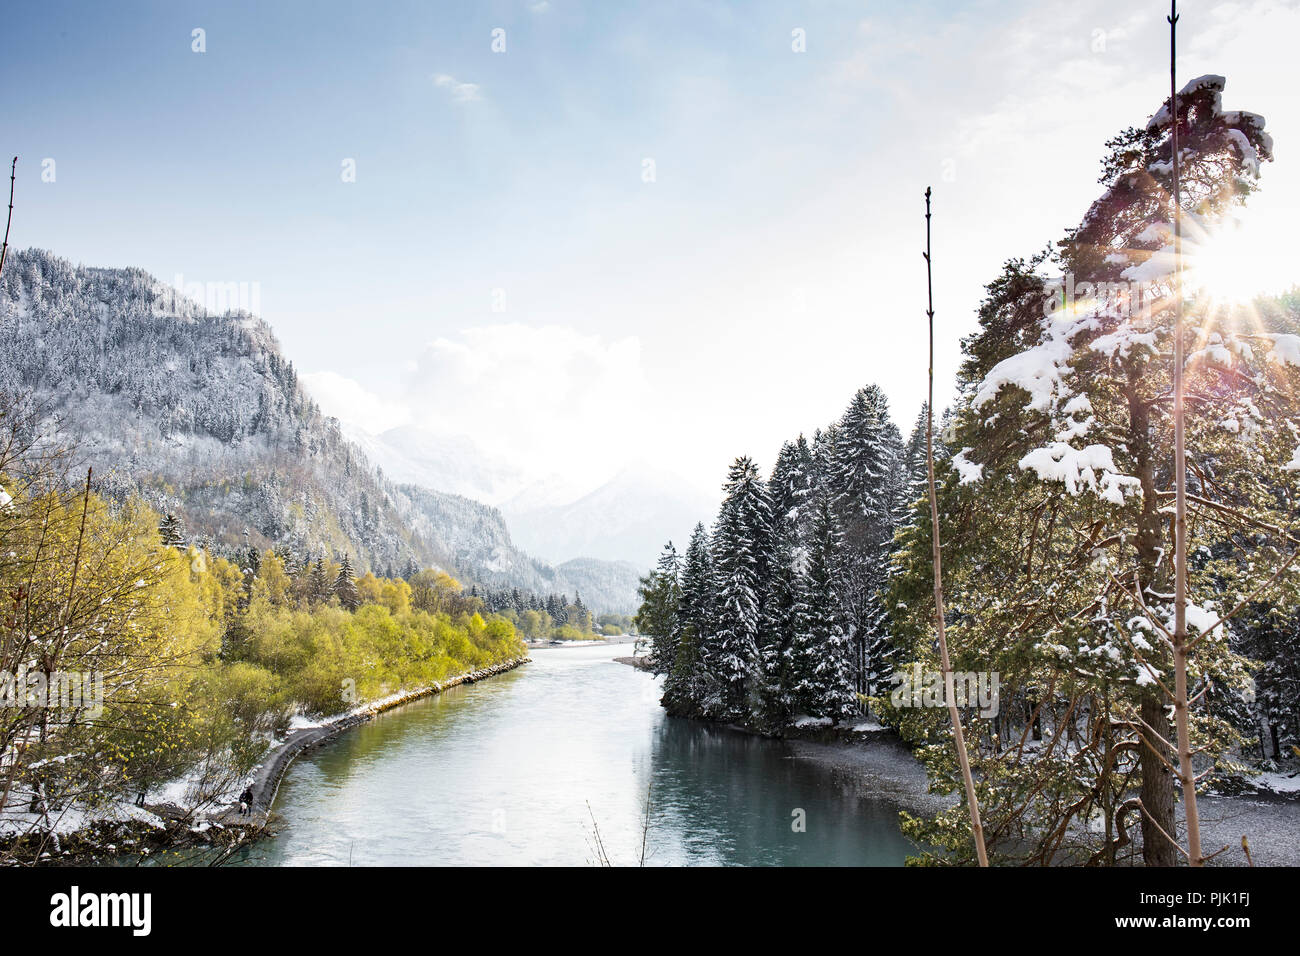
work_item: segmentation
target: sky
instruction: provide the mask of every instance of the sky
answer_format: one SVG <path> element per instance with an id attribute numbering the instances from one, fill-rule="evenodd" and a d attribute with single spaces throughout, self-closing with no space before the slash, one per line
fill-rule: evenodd
<path id="1" fill-rule="evenodd" d="M 165 2 L 23 4 L 8 10 L 0 37 L 0 153 L 20 156 L 12 239 L 93 266 L 140 266 L 170 285 L 243 283 L 325 411 L 372 433 L 402 424 L 473 438 L 487 453 L 588 488 L 633 461 L 646 461 L 715 493 L 732 458 L 747 453 L 769 468 L 782 441 L 835 419 L 861 385 L 881 384 L 905 433 L 926 394 L 923 190 L 933 186 L 938 395 L 945 400 L 983 289 L 1007 258 L 1031 255 L 1076 223 L 1094 198 L 1106 139 L 1155 112 L 1168 92 L 1166 6 L 1126 2 L 577 2 Z M 1300 205 L 1300 101 L 1293 90 L 1297 3 L 1181 3 L 1179 77 L 1225 74 L 1224 107 L 1263 113 L 1278 146 L 1247 220 L 1251 266 L 1269 287 L 1289 287 L 1289 222 Z"/>

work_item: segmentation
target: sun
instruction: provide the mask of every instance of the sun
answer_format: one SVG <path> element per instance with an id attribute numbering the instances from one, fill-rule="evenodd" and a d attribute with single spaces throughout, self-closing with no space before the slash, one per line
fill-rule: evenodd
<path id="1" fill-rule="evenodd" d="M 1222 223 L 1211 232 L 1200 236 L 1188 236 L 1184 249 L 1186 266 L 1184 280 L 1187 292 L 1209 304 L 1227 306 L 1248 304 L 1261 295 L 1278 291 L 1280 284 L 1268 245 L 1256 231 L 1246 229 L 1239 220 Z"/>

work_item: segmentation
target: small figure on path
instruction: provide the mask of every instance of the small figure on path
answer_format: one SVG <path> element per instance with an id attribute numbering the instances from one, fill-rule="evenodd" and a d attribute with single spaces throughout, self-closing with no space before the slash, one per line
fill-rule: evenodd
<path id="1" fill-rule="evenodd" d="M 253 794 L 251 787 L 246 787 L 239 797 L 240 809 L 240 814 L 247 815 L 252 806 Z"/>

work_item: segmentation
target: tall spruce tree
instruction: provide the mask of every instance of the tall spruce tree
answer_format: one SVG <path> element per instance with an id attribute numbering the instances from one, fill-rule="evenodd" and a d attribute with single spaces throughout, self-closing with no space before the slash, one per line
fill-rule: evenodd
<path id="1" fill-rule="evenodd" d="M 702 713 L 707 710 L 713 686 L 709 664 L 716 656 L 715 579 L 708 533 L 702 523 L 697 523 L 688 545 L 682 567 L 681 586 L 676 623 L 676 653 L 673 666 L 665 682 L 664 705 L 671 713 L 686 714 Z"/>
<path id="2" fill-rule="evenodd" d="M 740 716 L 747 714 L 753 702 L 750 695 L 757 690 L 762 673 L 759 645 L 771 562 L 771 506 L 766 487 L 754 462 L 749 457 L 740 457 L 730 467 L 724 489 L 724 497 L 712 543 L 718 590 L 717 610 L 718 618 L 716 653 L 711 663 L 722 686 L 723 704 L 726 714 Z"/>
<path id="3" fill-rule="evenodd" d="M 871 384 L 857 391 L 836 428 L 829 484 L 836 494 L 836 507 L 842 525 L 845 552 L 840 561 L 840 589 L 854 650 L 853 670 L 858 693 L 876 694 L 886 674 L 880 660 L 888 641 L 887 616 L 883 595 L 894 532 L 902 449 L 901 435 L 889 416 L 888 402 L 880 387 Z"/>
<path id="4" fill-rule="evenodd" d="M 771 498 L 773 515 L 791 519 L 797 527 L 802 521 L 804 509 L 811 495 L 815 480 L 812 450 L 802 433 L 795 441 L 784 443 L 776 460 L 768 486 Z"/>
<path id="5" fill-rule="evenodd" d="M 349 554 L 345 554 L 342 560 L 339 571 L 336 577 L 333 590 L 338 597 L 341 605 L 349 611 L 354 611 L 360 606 L 361 596 L 356 584 L 355 573 Z"/>
<path id="6" fill-rule="evenodd" d="M 809 528 L 795 575 L 795 598 L 792 616 L 792 638 L 789 654 L 789 684 L 791 704 L 812 716 L 830 717 L 835 723 L 857 711 L 853 669 L 853 651 L 844 620 L 844 603 L 838 591 L 841 576 L 839 564 L 844 555 L 843 534 L 833 496 L 829 489 L 822 487 L 815 492 L 809 508 Z"/>
<path id="7" fill-rule="evenodd" d="M 324 563 L 324 559 L 320 557 L 312 568 L 309 579 L 309 602 L 315 604 L 326 603 L 332 595 L 334 582 L 330 579 Z"/>
<path id="8" fill-rule="evenodd" d="M 681 595 L 680 566 L 678 553 L 670 540 L 661 553 L 655 568 L 641 580 L 638 591 L 642 602 L 635 619 L 638 630 L 650 638 L 650 657 L 654 674 L 666 674 L 671 671 L 676 654 L 678 609 Z"/>

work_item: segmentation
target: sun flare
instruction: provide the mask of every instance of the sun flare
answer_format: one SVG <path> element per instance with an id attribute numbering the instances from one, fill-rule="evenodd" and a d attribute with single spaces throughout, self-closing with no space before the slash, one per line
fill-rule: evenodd
<path id="1" fill-rule="evenodd" d="M 1279 290 L 1278 276 L 1264 253 L 1267 246 L 1256 233 L 1246 229 L 1238 222 L 1224 224 L 1213 232 L 1198 239 L 1189 237 L 1185 248 L 1187 268 L 1185 278 L 1189 293 L 1219 305 L 1247 305 L 1260 295 Z"/>

